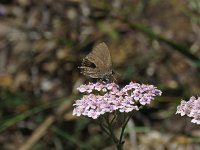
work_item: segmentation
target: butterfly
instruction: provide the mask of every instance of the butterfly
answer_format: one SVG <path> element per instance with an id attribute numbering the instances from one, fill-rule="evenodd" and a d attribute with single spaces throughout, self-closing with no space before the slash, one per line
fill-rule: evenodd
<path id="1" fill-rule="evenodd" d="M 81 69 L 81 73 L 86 76 L 88 76 L 92 78 L 95 78 L 103 80 L 110 80 L 114 73 L 112 68 L 112 64 L 110 52 L 107 46 L 104 42 L 102 42 L 94 47 L 90 53 L 84 58 L 80 67 L 79 68 Z"/>

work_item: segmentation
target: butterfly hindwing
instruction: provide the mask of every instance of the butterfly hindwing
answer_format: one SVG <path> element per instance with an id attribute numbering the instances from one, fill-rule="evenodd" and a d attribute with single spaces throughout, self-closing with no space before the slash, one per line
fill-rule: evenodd
<path id="1" fill-rule="evenodd" d="M 82 62 L 82 66 L 80 67 L 81 71 L 83 74 L 92 78 L 107 78 L 112 75 L 112 64 L 111 59 L 110 52 L 106 44 L 105 43 L 101 43 L 99 44 L 93 48 L 91 52 L 84 58 Z"/>

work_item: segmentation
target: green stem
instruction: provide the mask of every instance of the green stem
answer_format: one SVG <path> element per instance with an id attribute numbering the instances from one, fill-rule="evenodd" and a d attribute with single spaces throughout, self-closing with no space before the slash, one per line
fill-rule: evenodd
<path id="1" fill-rule="evenodd" d="M 116 137 L 113 131 L 114 131 L 113 124 L 112 124 L 116 119 L 116 117 L 120 114 L 115 114 L 111 121 L 109 121 L 109 114 L 107 114 L 101 117 L 99 121 L 98 119 L 98 123 L 104 132 L 111 137 L 114 142 L 117 149 L 118 150 L 123 150 L 123 147 L 124 141 L 121 140 L 123 140 L 123 136 L 125 129 L 126 126 L 131 117 L 133 116 L 134 112 L 132 112 L 127 118 L 125 113 L 124 112 L 122 118 L 124 123 L 122 124 L 121 131 L 119 139 Z"/>
<path id="2" fill-rule="evenodd" d="M 105 125 L 104 124 L 104 123 L 98 120 L 98 123 L 102 130 L 109 136 L 111 136 L 111 135 L 107 129 L 109 128 Z"/>
<path id="3" fill-rule="evenodd" d="M 109 121 L 109 115 L 108 115 L 104 118 L 108 126 L 107 127 L 109 128 L 107 128 L 109 131 L 111 135 L 111 137 L 113 140 L 115 144 L 117 144 L 119 140 L 118 140 L 116 136 L 114 135 L 112 126 Z"/>
<path id="4" fill-rule="evenodd" d="M 133 116 L 134 112 L 134 110 L 131 114 L 122 126 L 121 132 L 119 140 L 118 147 L 122 148 L 119 150 L 123 150 L 123 146 L 124 142 L 122 141 L 124 132 L 127 124 L 131 117 Z"/>
<path id="5" fill-rule="evenodd" d="M 110 121 L 111 125 L 116 118 L 117 116 L 115 111 L 114 116 L 111 121 L 111 123 Z"/>

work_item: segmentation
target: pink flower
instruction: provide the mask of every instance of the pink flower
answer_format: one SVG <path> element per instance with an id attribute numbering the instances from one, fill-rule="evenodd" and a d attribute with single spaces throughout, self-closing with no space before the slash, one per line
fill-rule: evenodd
<path id="1" fill-rule="evenodd" d="M 134 83 L 132 82 L 128 85 L 126 86 L 121 90 L 128 94 L 128 92 L 131 92 L 131 95 L 130 96 L 136 101 L 140 101 L 138 102 L 142 105 L 150 104 L 150 103 L 154 98 L 154 96 L 159 96 L 163 93 L 162 92 L 152 85 L 147 85 L 143 84 L 141 85 L 138 83 Z"/>
<path id="2" fill-rule="evenodd" d="M 130 112 L 134 110 L 139 110 L 138 104 L 143 105 L 149 104 L 153 100 L 155 96 L 160 96 L 162 92 L 152 85 L 147 85 L 136 83 L 131 82 L 123 88 L 121 88 L 115 83 L 98 82 L 96 83 L 91 83 L 83 85 L 81 85 L 78 89 L 81 93 L 85 93 L 85 94 L 80 100 L 76 100 L 74 104 L 72 105 L 74 106 L 73 115 L 80 116 L 82 115 L 96 119 L 101 115 L 102 115 L 106 113 L 112 113 L 113 111 L 126 112 L 126 113 Z"/>
<path id="3" fill-rule="evenodd" d="M 187 115 L 187 116 L 192 118 L 191 122 L 193 123 L 200 124 L 200 97 L 196 98 L 193 95 L 189 100 L 189 101 L 182 100 L 180 105 L 176 107 L 178 108 L 177 109 L 176 114 L 180 114 L 182 116 Z"/>

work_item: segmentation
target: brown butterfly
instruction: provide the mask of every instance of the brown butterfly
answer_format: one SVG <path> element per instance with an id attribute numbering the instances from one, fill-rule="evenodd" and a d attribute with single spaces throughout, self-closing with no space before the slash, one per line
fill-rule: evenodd
<path id="1" fill-rule="evenodd" d="M 84 58 L 82 62 L 82 66 L 78 68 L 82 69 L 81 70 L 81 73 L 86 76 L 88 76 L 92 78 L 96 78 L 106 80 L 110 80 L 112 75 L 113 75 L 112 64 L 110 52 L 106 44 L 104 42 L 95 46 L 89 54 Z"/>

